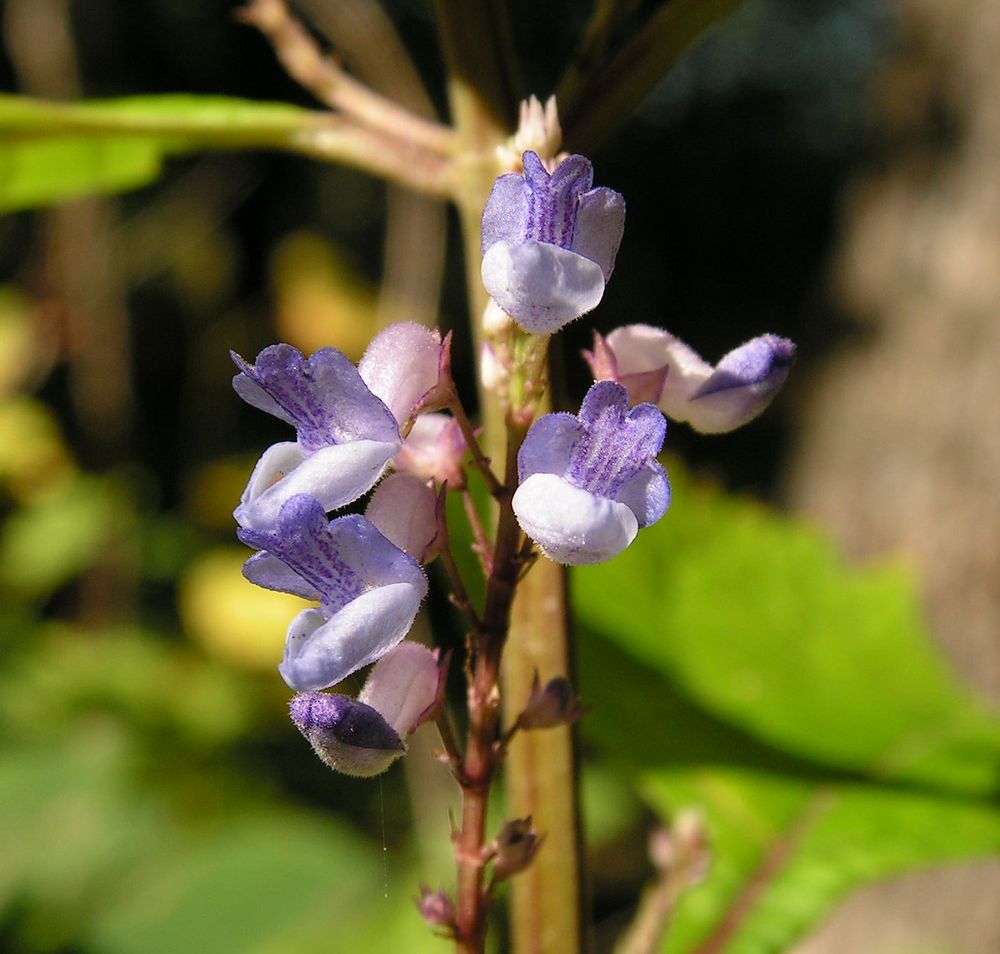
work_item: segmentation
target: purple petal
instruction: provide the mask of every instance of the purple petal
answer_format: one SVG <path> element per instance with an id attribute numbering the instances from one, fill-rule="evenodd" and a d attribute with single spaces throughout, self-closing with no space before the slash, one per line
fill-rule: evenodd
<path id="1" fill-rule="evenodd" d="M 280 409 L 279 417 L 294 424 L 299 444 L 309 453 L 324 446 L 364 439 L 387 442 L 399 441 L 398 426 L 390 411 L 366 386 L 355 367 L 345 355 L 334 349 L 322 349 L 307 359 L 295 348 L 284 343 L 263 349 L 253 366 L 235 354 L 233 359 L 243 373 L 234 377 L 234 389 L 252 404 L 272 413 Z M 272 400 L 264 400 L 261 392 Z"/>
<path id="2" fill-rule="evenodd" d="M 770 385 L 776 378 L 780 378 L 778 386 L 784 381 L 795 356 L 795 344 L 788 339 L 773 335 L 763 335 L 745 343 L 727 354 L 718 363 L 715 371 L 692 397 L 698 398 L 724 390 L 752 385 Z"/>
<path id="3" fill-rule="evenodd" d="M 289 593 L 310 600 L 320 601 L 321 597 L 319 591 L 278 558 L 269 553 L 261 551 L 246 560 L 242 568 L 242 573 L 246 579 L 258 586 L 276 591 Z"/>
<path id="4" fill-rule="evenodd" d="M 630 508 L 637 518 L 638 526 L 642 528 L 652 525 L 664 515 L 669 507 L 671 499 L 671 491 L 669 480 L 663 467 L 657 462 L 653 461 L 640 470 L 619 489 L 616 499 Z"/>
<path id="5" fill-rule="evenodd" d="M 577 224 L 577 208 L 581 196 L 592 188 L 593 177 L 592 166 L 584 156 L 573 155 L 563 160 L 550 177 L 536 153 L 528 151 L 523 157 L 527 203 L 527 215 L 523 239 L 549 243 L 567 250 L 573 250 Z"/>
<path id="6" fill-rule="evenodd" d="M 524 236 L 528 205 L 523 177 L 516 174 L 509 174 L 498 177 L 495 181 L 483 213 L 481 228 L 481 249 L 484 254 L 495 242 L 506 241 L 515 244 L 521 242 Z"/>
<path id="7" fill-rule="evenodd" d="M 576 416 L 566 413 L 551 413 L 542 416 L 533 424 L 521 445 L 518 455 L 519 483 L 536 473 L 549 473 L 564 476 L 574 446 L 583 434 L 583 429 Z"/>
<path id="8" fill-rule="evenodd" d="M 659 454 L 665 436 L 666 424 L 660 412 L 653 405 L 641 404 L 629 411 L 627 390 L 619 385 L 608 381 L 594 384 L 585 397 L 579 416 L 584 434 L 574 447 L 565 475 L 571 483 L 596 494 L 618 499 L 618 490 Z"/>
<path id="9" fill-rule="evenodd" d="M 772 335 L 766 335 L 754 339 L 726 355 L 719 363 L 715 372 L 692 394 L 685 407 L 685 416 L 693 428 L 704 433 L 721 433 L 730 431 L 747 423 L 761 414 L 771 402 L 787 378 L 795 352 L 795 345 L 787 339 Z"/>
<path id="10" fill-rule="evenodd" d="M 535 334 L 553 334 L 566 324 L 595 308 L 603 296 L 605 284 L 604 275 L 599 265 L 580 255 L 554 245 L 531 241 L 516 245 L 501 241 L 491 246 L 483 258 L 481 273 L 484 286 L 499 306 L 526 330 Z"/>
<path id="11" fill-rule="evenodd" d="M 621 194 L 610 189 L 601 187 L 582 195 L 578 206 L 576 227 L 572 250 L 601 266 L 606 283 L 611 278 L 616 256 L 623 237 L 625 218 L 625 202 Z"/>
<path id="12" fill-rule="evenodd" d="M 319 757 L 333 769 L 353 776 L 368 777 L 380 774 L 397 758 L 405 752 L 406 746 L 398 735 L 378 712 L 365 704 L 341 695 L 316 692 L 305 692 L 297 695 L 290 701 L 290 713 L 292 720 L 313 747 Z"/>
<path id="13" fill-rule="evenodd" d="M 419 589 L 421 599 L 427 588 L 426 578 L 416 561 L 396 548 L 365 518 L 353 515 L 341 517 L 329 522 L 321 504 L 309 496 L 299 495 L 288 500 L 281 509 L 275 531 L 240 529 L 237 536 L 247 545 L 266 551 L 281 560 L 320 593 L 324 611 L 331 615 L 371 588 L 399 582 L 404 582 Z"/>
<path id="14" fill-rule="evenodd" d="M 522 529 L 553 561 L 566 565 L 585 565 L 604 561 L 624 550 L 636 536 L 638 525 L 635 514 L 626 504 L 592 494 L 553 474 L 537 473 L 521 483 L 512 500 L 512 507 Z"/>

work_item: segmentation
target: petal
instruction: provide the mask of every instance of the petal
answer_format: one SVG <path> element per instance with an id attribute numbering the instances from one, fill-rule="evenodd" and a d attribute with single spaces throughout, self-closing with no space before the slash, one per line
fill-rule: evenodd
<path id="1" fill-rule="evenodd" d="M 786 380 L 794 357 L 795 347 L 790 340 L 773 335 L 765 335 L 753 339 L 727 354 L 719 363 L 714 372 L 692 392 L 677 414 L 677 419 L 689 422 L 693 428 L 703 433 L 724 433 L 735 429 L 751 421 L 765 410 Z"/>
<path id="2" fill-rule="evenodd" d="M 371 672 L 358 699 L 377 710 L 402 738 L 419 726 L 421 716 L 437 702 L 441 672 L 436 654 L 418 643 L 404 641 L 380 659 Z"/>
<path id="3" fill-rule="evenodd" d="M 583 256 L 551 244 L 529 241 L 516 245 L 501 241 L 491 246 L 485 255 L 482 264 L 482 279 L 487 290 L 501 308 L 529 332 L 537 334 L 552 334 L 567 323 L 592 310 L 602 299 L 605 284 L 603 272 L 599 266 Z"/>
<path id="4" fill-rule="evenodd" d="M 579 415 L 584 434 L 574 448 L 564 476 L 576 486 L 598 495 L 620 500 L 618 491 L 657 456 L 662 446 L 666 430 L 666 422 L 657 408 L 649 404 L 641 404 L 628 410 L 628 392 L 620 385 L 607 381 L 594 383 L 585 397 Z"/>
<path id="5" fill-rule="evenodd" d="M 578 203 L 576 225 L 572 250 L 597 264 L 602 270 L 606 282 L 611 278 L 616 256 L 623 237 L 625 217 L 625 203 L 622 195 L 611 189 L 600 187 L 587 192 Z"/>
<path id="6" fill-rule="evenodd" d="M 671 490 L 668 477 L 663 467 L 657 461 L 652 461 L 621 487 L 616 495 L 616 500 L 628 506 L 636 517 L 639 528 L 650 526 L 661 518 L 669 507 L 671 498 Z"/>
<path id="7" fill-rule="evenodd" d="M 237 536 L 246 544 L 268 552 L 285 563 L 320 593 L 324 612 L 330 617 L 364 592 L 391 584 L 405 583 L 419 590 L 421 599 L 427 592 L 427 579 L 418 563 L 388 541 L 369 520 L 356 515 L 344 516 L 328 522 L 321 504 L 306 494 L 290 498 L 281 509 L 276 528 L 272 531 L 240 529 Z"/>
<path id="8" fill-rule="evenodd" d="M 402 640 L 410 628 L 426 589 L 409 582 L 401 582 L 381 586 L 363 593 L 327 619 L 321 610 L 306 609 L 293 620 L 287 633 L 284 658 L 279 670 L 286 683 L 295 690 L 304 691 L 331 687 L 359 669 L 379 659 Z"/>
<path id="9" fill-rule="evenodd" d="M 377 711 L 365 704 L 342 695 L 314 692 L 296 694 L 290 702 L 290 714 L 294 723 L 311 744 L 317 755 L 332 768 L 345 774 L 360 777 L 369 777 L 380 774 L 407 749 L 400 737 Z"/>
<path id="10" fill-rule="evenodd" d="M 281 560 L 266 551 L 260 551 L 249 558 L 243 563 L 242 572 L 246 579 L 260 587 L 296 595 L 308 600 L 320 601 L 321 595 L 318 590 Z"/>
<path id="11" fill-rule="evenodd" d="M 442 345 L 438 335 L 426 327 L 413 322 L 400 322 L 387 327 L 372 340 L 359 363 L 358 369 L 362 379 L 371 391 L 387 405 L 401 426 L 408 420 L 425 395 L 438 385 Z"/>
<path id="12" fill-rule="evenodd" d="M 298 349 L 286 344 L 277 344 L 261 350 L 253 366 L 234 354 L 233 358 L 243 373 L 234 379 L 235 390 L 252 404 L 274 414 L 274 406 L 261 398 L 261 390 L 283 411 L 277 416 L 296 425 L 298 441 L 307 452 L 329 444 L 349 442 L 361 438 L 387 442 L 398 438 L 398 426 L 388 409 L 369 389 L 350 360 L 342 353 L 332 348 L 322 349 L 306 359 Z"/>
<path id="13" fill-rule="evenodd" d="M 525 182 L 522 176 L 515 174 L 505 174 L 496 179 L 484 209 L 481 226 L 481 247 L 484 254 L 491 246 L 500 241 L 516 244 L 524 239 L 527 210 L 527 199 L 525 193 Z"/>
<path id="14" fill-rule="evenodd" d="M 533 424 L 525 438 L 518 453 L 518 464 L 519 482 L 523 482 L 535 473 L 547 473 L 562 476 L 568 467 L 573 448 L 584 432 L 577 418 L 571 414 L 559 412 L 544 415 Z"/>
<path id="15" fill-rule="evenodd" d="M 388 463 L 399 450 L 400 443 L 357 440 L 349 443 L 329 445 L 304 458 L 300 447 L 294 444 L 275 444 L 265 452 L 254 471 L 234 516 L 241 526 L 254 529 L 269 529 L 274 527 L 281 507 L 295 495 L 305 494 L 317 499 L 326 511 L 332 511 L 353 501 L 368 491 L 379 479 Z"/>
<path id="16" fill-rule="evenodd" d="M 365 516 L 388 540 L 401 550 L 422 563 L 438 533 L 437 500 L 435 493 L 424 481 L 410 474 L 397 473 L 391 475 L 381 482 L 375 491 L 366 509 Z"/>
<path id="17" fill-rule="evenodd" d="M 587 565 L 609 559 L 626 548 L 636 536 L 638 525 L 635 514 L 625 504 L 591 494 L 572 485 L 556 475 L 539 473 L 530 477 L 520 485 L 512 500 L 512 507 L 524 532 L 541 547 L 546 556 L 558 563 L 569 565 Z"/>
<path id="18" fill-rule="evenodd" d="M 252 406 L 276 417 L 295 427 L 296 420 L 251 377 L 246 373 L 241 372 L 232 379 L 233 388 L 241 398 Z M 240 367 L 250 367 L 246 361 L 235 352 L 231 352 L 231 359 Z"/>

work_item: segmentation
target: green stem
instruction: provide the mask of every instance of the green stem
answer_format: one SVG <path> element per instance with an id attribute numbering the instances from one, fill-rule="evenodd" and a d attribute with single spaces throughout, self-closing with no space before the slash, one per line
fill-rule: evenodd
<path id="1" fill-rule="evenodd" d="M 273 103 L 258 103 L 222 97 L 191 97 L 170 95 L 77 103 L 58 103 L 0 94 L 0 143 L 54 138 L 93 137 L 116 139 L 127 136 L 155 139 L 165 156 L 206 149 L 228 150 L 258 148 L 295 152 L 326 161 L 340 162 L 431 196 L 449 197 L 452 192 L 454 165 L 449 159 L 408 142 L 356 124 L 337 115 Z"/>

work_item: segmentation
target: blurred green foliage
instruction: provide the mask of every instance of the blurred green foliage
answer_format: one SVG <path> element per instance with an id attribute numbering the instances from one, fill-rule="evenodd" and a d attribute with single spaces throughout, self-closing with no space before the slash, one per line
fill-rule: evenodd
<path id="1" fill-rule="evenodd" d="M 163 375 L 138 384 L 150 407 L 168 406 L 204 444 L 186 457 L 172 417 L 146 413 L 135 430 L 168 462 L 152 476 L 135 445 L 109 467 L 82 462 L 92 451 L 57 382 L 32 399 L 47 371 L 21 295 L 0 293 L 0 868 L 0 949 L 17 952 L 281 954 L 443 950 L 413 910 L 417 882 L 451 878 L 416 859 L 401 769 L 377 784 L 332 778 L 286 723 L 286 692 L 275 674 L 286 598 L 251 590 L 239 577 L 237 552 L 220 544 L 239 481 L 215 439 L 234 430 L 232 411 L 218 411 L 225 349 L 264 335 L 243 321 L 229 273 L 259 271 L 272 246 L 240 263 L 232 235 L 202 221 L 244 187 L 230 194 L 218 179 L 176 200 L 184 215 L 132 220 L 131 279 L 141 289 L 138 354 Z M 614 563 L 573 573 L 587 756 L 583 789 L 593 853 L 602 860 L 597 888 L 628 908 L 647 874 L 639 846 L 650 812 L 665 822 L 688 804 L 705 810 L 714 862 L 705 882 L 684 896 L 664 950 L 676 954 L 710 942 L 729 954 L 780 952 L 856 885 L 910 868 L 1000 852 L 1000 721 L 957 685 L 928 637 L 905 565 L 847 569 L 817 531 L 688 479 L 674 463 L 671 513 Z M 604 167 L 637 176 L 637 196 L 668 180 L 651 202 L 630 204 L 630 232 L 605 312 L 661 318 L 632 304 L 634 294 L 661 308 L 669 292 L 671 315 L 730 345 L 734 321 L 757 321 L 748 287 L 773 286 L 756 312 L 786 314 L 809 289 L 799 250 L 820 244 L 801 208 L 823 219 L 830 211 L 801 201 L 857 143 L 857 115 L 838 101 L 865 76 L 883 12 L 858 0 L 806 4 L 775 0 L 747 5 L 720 40 L 689 59 L 643 110 L 643 123 L 668 129 L 654 149 L 629 134 Z M 149 184 L 166 171 L 164 159 L 194 150 L 267 145 L 300 119 L 298 107 L 250 100 L 243 88 L 239 98 L 164 95 L 56 106 L 0 95 L 0 212 Z M 283 245 L 278 322 L 298 335 L 357 349 L 373 322 L 374 294 L 322 239 Z M 281 227 L 329 198 L 352 252 L 363 229 L 379 230 L 381 193 L 333 171 L 274 165 L 285 191 L 266 195 L 256 213 Z M 168 246 L 179 286 L 187 279 L 224 318 L 187 342 L 156 297 Z M 527 72 L 544 92 L 553 41 L 567 47 L 581 15 L 550 5 L 534 12 L 553 24 L 517 38 L 529 51 Z M 149 48 L 187 58 L 175 25 L 125 44 L 148 87 L 163 63 Z M 221 382 L 190 409 L 158 390 L 200 347 L 198 371 Z M 781 110 L 775 128 L 761 122 L 759 102 L 779 93 L 792 97 L 806 131 L 797 142 Z M 126 16 L 89 20 L 89 41 L 114 39 L 132 23 Z M 754 158 L 771 147 L 782 202 L 734 144 Z M 450 615 L 431 601 L 438 637 L 459 645 Z M 732 123 L 715 123 L 721 144 L 694 134 L 728 104 Z M 228 3 L 214 13 L 195 3 L 185 15 L 228 24 Z M 181 475 L 195 488 L 186 499 L 163 491 Z M 139 4 L 138 18 L 160 23 L 157 5 Z M 760 443 L 758 431 L 732 439 L 737 449 Z M 243 68 L 256 81 L 263 44 Z M 214 432 L 200 414 L 203 404 L 221 419 Z M 207 42 L 212 68 L 228 62 Z"/>
<path id="2" fill-rule="evenodd" d="M 603 753 L 630 773 L 641 796 L 666 820 L 688 804 L 705 809 L 713 857 L 710 876 L 682 901 L 664 950 L 676 954 L 713 942 L 730 954 L 782 951 L 851 889 L 862 883 L 920 866 L 1000 853 L 1000 814 L 996 802 L 1000 772 L 1000 721 L 956 682 L 921 623 L 915 589 L 903 566 L 850 569 L 836 559 L 829 543 L 817 531 L 706 486 L 694 485 L 675 464 L 671 469 L 675 496 L 668 518 L 643 533 L 629 552 L 603 566 L 574 571 L 574 603 L 582 629 L 579 646 L 586 698 L 595 706 L 583 729 Z"/>

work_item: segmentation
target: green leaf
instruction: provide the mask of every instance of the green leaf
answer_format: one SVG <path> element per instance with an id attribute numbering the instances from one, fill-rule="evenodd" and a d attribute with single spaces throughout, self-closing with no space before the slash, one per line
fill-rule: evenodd
<path id="1" fill-rule="evenodd" d="M 688 954 L 711 941 L 713 950 L 727 954 L 761 954 L 783 951 L 856 886 L 920 867 L 993 854 L 1000 850 L 1000 812 L 989 803 L 872 784 L 839 782 L 807 787 L 794 778 L 736 770 L 665 770 L 645 774 L 640 787 L 651 805 L 666 819 L 682 806 L 696 804 L 705 812 L 713 861 L 709 878 L 682 899 L 662 950 L 667 954 Z"/>
<path id="2" fill-rule="evenodd" d="M 139 187 L 155 180 L 160 175 L 165 149 L 153 139 L 114 137 L 99 139 L 68 137 L 55 140 L 0 142 L 0 213 L 60 202 L 94 193 L 115 193 Z"/>
<path id="3" fill-rule="evenodd" d="M 92 477 L 79 477 L 55 495 L 45 497 L 12 513 L 0 533 L 0 583 L 30 597 L 44 596 L 70 580 L 98 559 L 129 509 L 123 494 L 108 481 Z"/>
<path id="4" fill-rule="evenodd" d="M 0 213 L 52 203 L 94 193 L 116 192 L 149 184 L 159 176 L 166 157 L 202 149 L 225 149 L 262 147 L 291 148 L 295 135 L 318 122 L 319 114 L 285 104 L 253 102 L 234 98 L 175 95 L 129 97 L 117 100 L 56 103 L 0 94 Z"/>
<path id="5" fill-rule="evenodd" d="M 631 548 L 610 563 L 573 572 L 573 602 L 581 619 L 672 680 L 709 712 L 774 747 L 839 768 L 984 793 L 995 789 L 1000 758 L 1000 721 L 962 689 L 933 646 L 920 617 L 910 578 L 898 567 L 852 569 L 839 562 L 829 541 L 812 528 L 775 515 L 760 505 L 693 486 L 673 466 L 674 498 L 670 512 L 654 527 L 643 531 Z"/>
<path id="6" fill-rule="evenodd" d="M 626 554 L 603 566 L 574 571 L 572 593 L 580 621 L 580 691 L 595 708 L 583 721 L 584 732 L 619 764 L 632 769 L 639 792 L 665 821 L 684 806 L 697 805 L 705 812 L 714 865 L 705 882 L 682 897 L 663 950 L 670 953 L 773 954 L 784 949 L 855 886 L 914 868 L 1000 852 L 1000 811 L 993 800 L 1000 771 L 1000 722 L 958 684 L 928 639 L 909 579 L 898 568 L 847 569 L 819 533 L 753 504 L 692 485 L 675 466 L 673 508 L 657 527 L 644 531 Z"/>
<path id="7" fill-rule="evenodd" d="M 111 953 L 135 951 L 137 937 L 145 954 L 175 954 L 179 951 L 212 951 L 218 954 L 301 950 L 295 940 L 325 928 L 329 951 L 346 950 L 360 942 L 368 902 L 382 896 L 381 852 L 375 844 L 367 844 L 341 827 L 292 811 L 272 809 L 240 814 L 201 837 L 183 842 L 174 850 L 148 860 L 143 869 L 133 874 L 129 891 L 121 893 L 97 917 L 94 933 L 97 949 Z"/>

